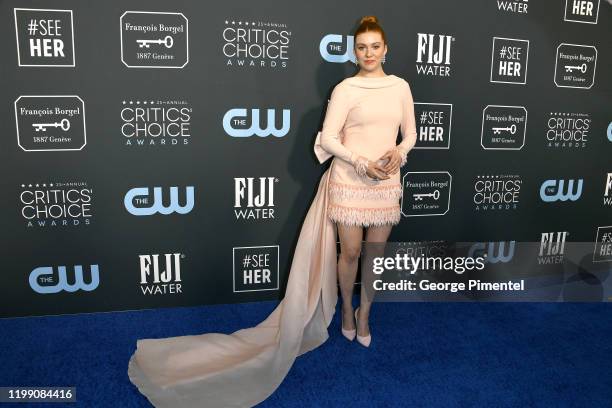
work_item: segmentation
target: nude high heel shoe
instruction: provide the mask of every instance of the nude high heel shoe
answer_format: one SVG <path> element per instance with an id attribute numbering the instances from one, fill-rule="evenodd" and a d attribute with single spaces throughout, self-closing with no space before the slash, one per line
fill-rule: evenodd
<path id="1" fill-rule="evenodd" d="M 349 341 L 353 341 L 356 335 L 356 328 L 352 330 L 348 330 L 343 328 L 343 315 L 342 313 L 341 324 L 341 331 L 344 337 L 346 337 Z"/>
<path id="2" fill-rule="evenodd" d="M 371 342 L 371 333 L 366 336 L 361 336 L 357 334 L 356 333 L 356 337 L 358 342 L 359 343 L 365 347 L 369 347 L 369 346 Z M 358 320 L 357 316 L 359 308 L 359 307 L 355 310 L 355 314 L 356 326 Z"/>

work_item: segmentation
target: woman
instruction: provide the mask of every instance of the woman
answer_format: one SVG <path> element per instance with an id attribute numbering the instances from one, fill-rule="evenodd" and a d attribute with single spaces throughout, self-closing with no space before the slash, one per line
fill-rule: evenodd
<path id="1" fill-rule="evenodd" d="M 399 223 L 400 211 L 398 200 L 401 193 L 399 169 L 416 140 L 416 132 L 412 97 L 407 82 L 393 75 L 384 75 L 381 65 L 387 50 L 385 35 L 374 16 L 363 17 L 355 35 L 355 53 L 360 70 L 356 76 L 344 80 L 334 88 L 321 131 L 315 144 L 315 152 L 320 161 L 335 155 L 330 167 L 323 175 L 316 194 L 302 226 L 292 261 L 285 297 L 266 319 L 254 327 L 239 330 L 229 335 L 214 333 L 158 339 L 138 340 L 136 351 L 130 360 L 128 371 L 130 379 L 156 407 L 245 407 L 252 406 L 266 399 L 282 382 L 296 357 L 321 345 L 329 337 L 327 329 L 333 317 L 337 301 L 337 270 L 339 277 L 343 301 L 343 333 L 351 340 L 356 332 L 362 345 L 368 345 L 371 338 L 367 324 L 370 302 L 364 300 L 356 312 L 357 324 L 355 329 L 351 299 L 363 228 L 367 226 L 366 241 L 386 241 L 392 225 Z M 336 226 L 341 244 L 341 254 L 338 261 L 336 255 Z M 398 125 L 402 132 L 403 142 L 395 147 Z"/>

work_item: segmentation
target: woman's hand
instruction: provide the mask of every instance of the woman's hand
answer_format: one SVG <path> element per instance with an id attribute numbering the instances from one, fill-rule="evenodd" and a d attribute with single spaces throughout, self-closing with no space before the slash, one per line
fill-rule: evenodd
<path id="1" fill-rule="evenodd" d="M 385 171 L 384 167 L 375 162 L 370 161 L 368 164 L 368 168 L 366 173 L 370 178 L 382 180 L 390 178 L 386 171 Z"/>
<path id="2" fill-rule="evenodd" d="M 401 155 L 396 148 L 388 150 L 383 156 L 381 156 L 379 160 L 386 161 L 386 165 L 382 166 L 382 170 L 388 175 L 394 174 L 398 172 L 402 161 Z"/>

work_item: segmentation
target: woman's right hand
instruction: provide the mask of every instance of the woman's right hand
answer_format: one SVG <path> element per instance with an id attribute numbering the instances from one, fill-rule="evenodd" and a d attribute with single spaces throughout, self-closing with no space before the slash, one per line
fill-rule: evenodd
<path id="1" fill-rule="evenodd" d="M 390 177 L 385 171 L 383 166 L 379 165 L 378 162 L 369 161 L 368 166 L 366 173 L 367 176 L 374 179 L 384 180 L 385 179 L 389 179 Z"/>

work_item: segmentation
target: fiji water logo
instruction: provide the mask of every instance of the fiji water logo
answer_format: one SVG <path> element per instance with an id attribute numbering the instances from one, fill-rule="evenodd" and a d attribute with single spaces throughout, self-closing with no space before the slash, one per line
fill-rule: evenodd
<path id="1" fill-rule="evenodd" d="M 189 213 L 194 207 L 194 186 L 187 186 L 185 189 L 185 205 L 180 205 L 179 198 L 178 187 L 172 186 L 170 189 L 170 197 L 168 205 L 164 205 L 163 191 L 162 187 L 154 187 L 152 200 L 149 187 L 139 187 L 133 188 L 126 193 L 124 200 L 124 205 L 128 212 L 137 216 L 143 216 L 152 215 L 158 213 L 164 215 L 173 214 L 171 213 L 185 214 Z"/>
<path id="2" fill-rule="evenodd" d="M 43 294 L 50 294 L 64 291 L 72 293 L 79 290 L 88 291 L 93 291 L 99 286 L 99 268 L 97 264 L 90 265 L 90 282 L 85 282 L 84 278 L 82 265 L 75 265 L 69 280 L 66 266 L 58 266 L 56 275 L 53 268 L 49 266 L 35 268 L 29 275 L 29 282 L 30 286 L 35 292 Z"/>
<path id="3" fill-rule="evenodd" d="M 276 128 L 276 121 L 277 109 L 266 109 L 267 113 L 266 118 L 266 124 L 262 127 L 260 116 L 260 109 L 250 109 L 250 117 L 248 114 L 248 110 L 244 108 L 234 108 L 227 111 L 223 118 L 223 128 L 228 135 L 234 137 L 249 137 L 253 136 L 266 137 L 271 135 L 277 137 L 283 137 L 290 131 L 290 109 L 282 109 L 282 113 L 281 128 Z"/>
<path id="4" fill-rule="evenodd" d="M 540 198 L 545 202 L 566 201 L 568 200 L 573 201 L 577 201 L 580 197 L 582 193 L 583 183 L 583 179 L 573 180 L 575 179 L 569 179 L 566 185 L 566 180 L 562 179 L 558 180 L 550 179 L 543 182 L 540 188 Z"/>

